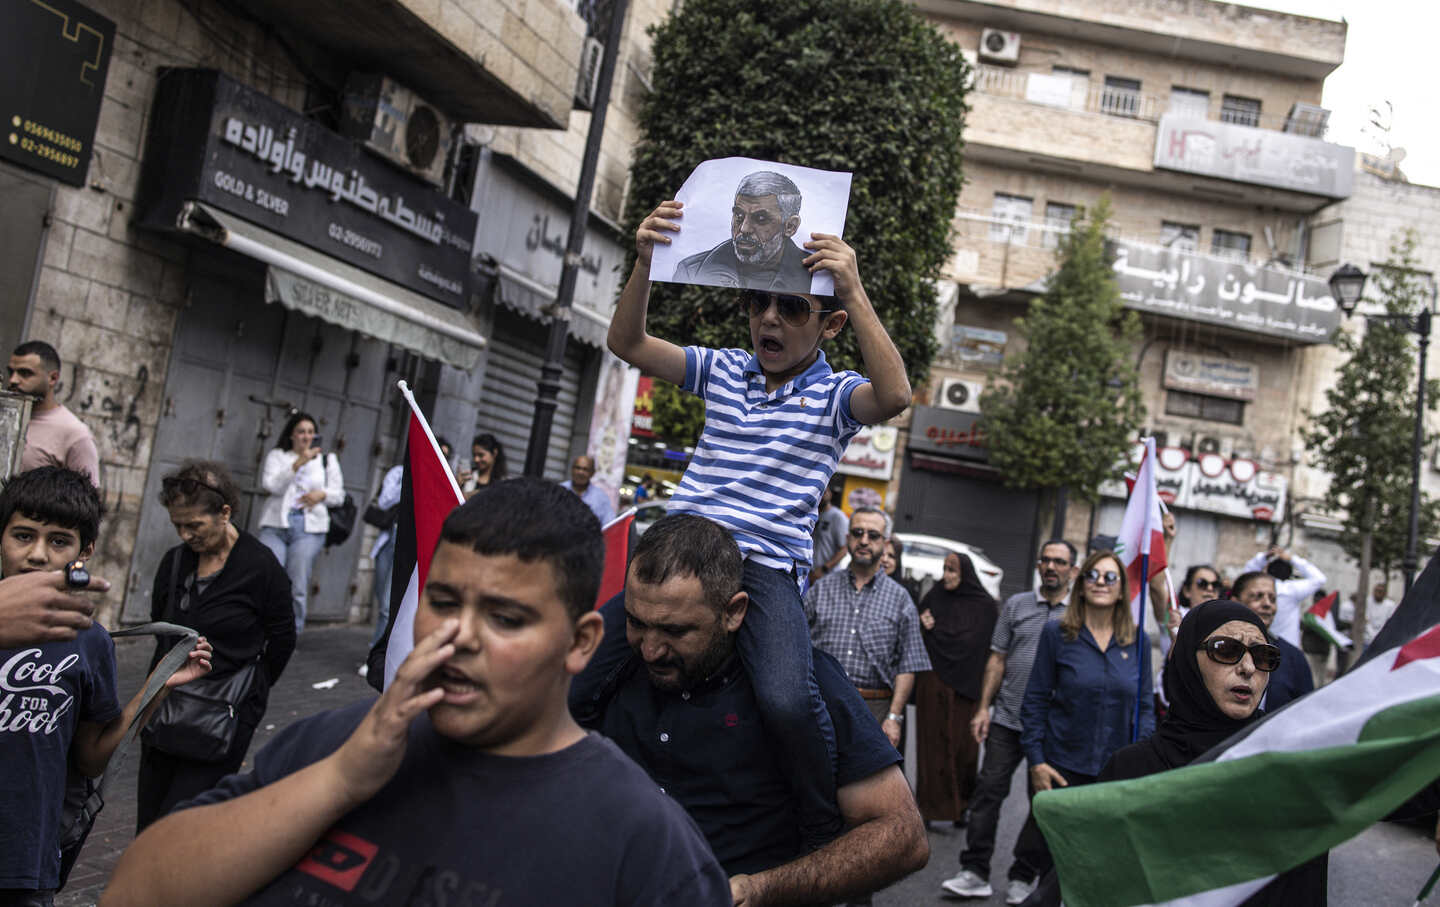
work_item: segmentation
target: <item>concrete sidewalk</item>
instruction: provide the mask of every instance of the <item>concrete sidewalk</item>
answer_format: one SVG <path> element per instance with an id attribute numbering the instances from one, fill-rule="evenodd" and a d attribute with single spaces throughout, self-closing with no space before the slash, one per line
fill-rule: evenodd
<path id="1" fill-rule="evenodd" d="M 298 648 L 271 694 L 267 712 L 250 746 L 251 756 L 282 729 L 300 718 L 377 694 L 355 672 L 366 653 L 372 628 L 368 625 L 316 626 L 306 629 L 300 638 Z M 138 743 L 129 753 L 111 785 L 110 796 L 71 875 L 66 889 L 56 897 L 57 907 L 79 907 L 96 903 L 116 861 L 134 837 L 136 780 L 139 755 Z M 124 639 L 116 641 L 121 701 L 127 700 L 142 684 L 155 645 L 151 639 Z M 339 682 L 322 690 L 313 686 L 333 679 Z M 252 766 L 248 756 L 243 771 Z"/>

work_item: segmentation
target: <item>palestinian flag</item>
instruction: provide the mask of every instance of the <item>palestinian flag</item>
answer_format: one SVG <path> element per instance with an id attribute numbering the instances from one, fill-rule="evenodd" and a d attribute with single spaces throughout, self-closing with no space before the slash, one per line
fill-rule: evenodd
<path id="1" fill-rule="evenodd" d="M 628 563 L 629 540 L 636 513 L 635 508 L 630 508 L 601 528 L 606 551 L 604 569 L 595 604 L 596 610 L 611 598 L 623 591 Z"/>
<path id="2" fill-rule="evenodd" d="M 1277 875 L 1310 860 L 1357 835 L 1440 778 L 1440 558 L 1435 558 L 1359 663 L 1341 678 L 1262 718 L 1186 767 L 1141 778 L 1040 793 L 1032 807 L 1053 853 L 1065 903 L 1071 907 L 1153 904 L 1238 905 Z"/>
<path id="3" fill-rule="evenodd" d="M 408 431 L 401 500 L 397 525 L 390 597 L 389 623 L 384 634 L 367 657 L 367 680 L 378 690 L 383 690 L 413 647 L 413 624 L 419 598 L 445 517 L 465 499 L 431 431 L 405 381 L 397 383 L 412 410 Z"/>
<path id="4" fill-rule="evenodd" d="M 1313 605 L 1302 616 L 1302 624 L 1322 636 L 1332 645 L 1342 649 L 1349 649 L 1353 642 L 1336 627 L 1333 612 L 1338 600 L 1338 591 L 1329 594 Z"/>

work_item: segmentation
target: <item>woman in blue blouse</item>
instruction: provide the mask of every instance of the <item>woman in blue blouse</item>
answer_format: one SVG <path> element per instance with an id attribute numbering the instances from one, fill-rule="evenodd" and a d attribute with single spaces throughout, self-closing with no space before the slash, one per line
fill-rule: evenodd
<path id="1" fill-rule="evenodd" d="M 1114 752 L 1132 742 L 1149 736 L 1155 731 L 1149 647 L 1141 645 L 1130 609 L 1128 583 L 1123 567 L 1112 552 L 1100 551 L 1092 553 L 1081 565 L 1069 606 L 1060 620 L 1048 623 L 1039 636 L 1036 656 L 1022 706 L 1022 744 L 1030 769 L 1030 780 L 1034 791 L 1091 783 Z M 1037 878 L 1049 868 L 1049 854 L 1032 816 L 1021 831 L 1021 841 L 1034 847 L 1017 847 L 1017 852 L 1030 852 L 1042 865 L 1033 866 Z M 1137 682 L 1140 701 L 1138 734 L 1134 734 Z"/>

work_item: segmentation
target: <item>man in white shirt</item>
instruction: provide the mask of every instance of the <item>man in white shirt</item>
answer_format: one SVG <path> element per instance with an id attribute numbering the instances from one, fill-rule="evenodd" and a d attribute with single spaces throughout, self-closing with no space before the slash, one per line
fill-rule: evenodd
<path id="1" fill-rule="evenodd" d="M 596 469 L 594 459 L 586 454 L 575 457 L 571 467 L 571 479 L 560 483 L 562 487 L 569 489 L 579 496 L 593 512 L 603 527 L 615 518 L 615 510 L 609 496 L 605 491 L 591 481 Z"/>
<path id="2" fill-rule="evenodd" d="M 1270 632 L 1295 646 L 1299 646 L 1301 614 L 1310 604 L 1313 594 L 1326 585 L 1326 576 L 1309 561 L 1277 546 L 1273 546 L 1266 552 L 1258 553 L 1241 568 L 1241 572 L 1264 571 L 1276 579 L 1277 612 L 1270 626 Z"/>
<path id="3" fill-rule="evenodd" d="M 1388 576 L 1375 583 L 1367 603 L 1365 624 L 1361 644 L 1361 650 L 1371 642 L 1394 613 L 1397 603 L 1388 598 Z M 1341 622 L 1354 621 L 1354 601 L 1348 598 L 1340 606 L 1338 617 Z"/>

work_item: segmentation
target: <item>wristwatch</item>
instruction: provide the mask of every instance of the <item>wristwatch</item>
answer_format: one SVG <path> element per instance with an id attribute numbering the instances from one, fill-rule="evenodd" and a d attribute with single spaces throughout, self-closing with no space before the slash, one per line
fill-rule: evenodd
<path id="1" fill-rule="evenodd" d="M 897 723 L 903 724 L 905 719 L 904 715 L 891 712 L 887 714 L 887 720 L 894 721 Z"/>

